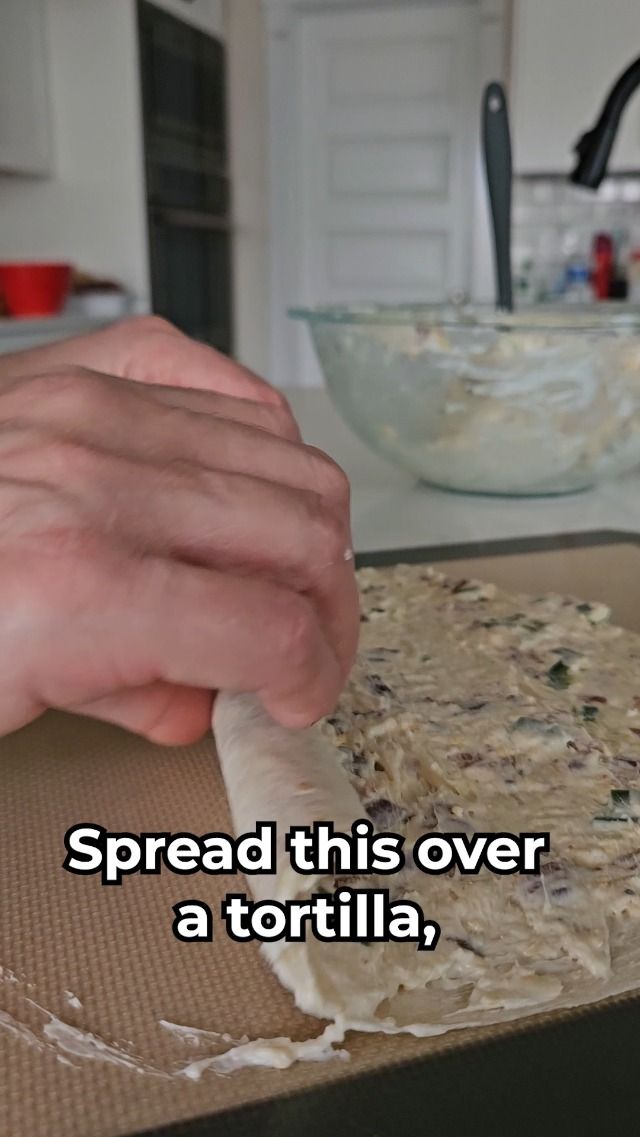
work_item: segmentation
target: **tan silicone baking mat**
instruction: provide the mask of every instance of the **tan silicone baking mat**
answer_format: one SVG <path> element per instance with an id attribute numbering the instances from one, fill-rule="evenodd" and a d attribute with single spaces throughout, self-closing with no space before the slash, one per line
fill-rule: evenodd
<path id="1" fill-rule="evenodd" d="M 160 749 L 115 729 L 68 716 L 52 715 L 0 742 L 0 1053 L 0 1136 L 8 1137 L 115 1137 L 222 1111 L 451 1048 L 520 1029 L 517 1024 L 420 1040 L 405 1037 L 349 1036 L 350 1063 L 298 1064 L 286 1071 L 246 1070 L 227 1078 L 209 1072 L 197 1083 L 165 1074 L 212 1051 L 206 1044 L 197 1048 L 165 1032 L 158 1023 L 163 1019 L 232 1035 L 312 1037 L 320 1025 L 299 1012 L 265 966 L 255 945 L 235 945 L 219 928 L 212 944 L 183 944 L 171 935 L 172 905 L 189 897 L 203 899 L 216 912 L 224 892 L 245 887 L 239 878 L 176 875 L 132 876 L 120 887 L 103 887 L 97 876 L 74 876 L 62 870 L 64 832 L 73 824 L 93 821 L 113 831 L 229 831 L 230 823 L 212 739 L 184 749 Z M 624 543 L 439 563 L 465 577 L 479 575 L 513 589 L 535 592 L 558 590 L 612 604 L 616 621 L 640 630 L 640 545 Z M 97 1037 L 157 1071 L 144 1073 L 105 1061 L 61 1056 L 43 1041 L 43 1028 L 52 1015 Z M 69 992 L 83 1005 L 72 1006 Z"/>

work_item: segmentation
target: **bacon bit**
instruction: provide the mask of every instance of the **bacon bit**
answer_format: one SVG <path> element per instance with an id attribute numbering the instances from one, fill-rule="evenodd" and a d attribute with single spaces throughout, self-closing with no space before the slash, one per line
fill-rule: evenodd
<path id="1" fill-rule="evenodd" d="M 378 798 L 365 804 L 365 809 L 368 816 L 377 828 L 384 829 L 391 825 L 399 823 L 407 819 L 409 815 L 403 807 L 396 803 L 384 798 Z"/>
<path id="2" fill-rule="evenodd" d="M 374 673 L 374 674 L 367 676 L 367 683 L 372 693 L 379 695 L 393 695 L 391 688 L 381 679 L 380 675 Z"/>
<path id="3" fill-rule="evenodd" d="M 458 761 L 465 767 L 467 767 L 483 760 L 482 755 L 478 753 L 464 752 L 460 752 L 457 756 Z"/>
<path id="4" fill-rule="evenodd" d="M 594 752 L 599 753 L 603 752 L 602 747 L 592 739 L 586 746 L 572 740 L 566 743 L 568 749 L 582 755 L 588 755 Z"/>
<path id="5" fill-rule="evenodd" d="M 612 762 L 617 764 L 625 768 L 625 770 L 630 770 L 637 771 L 640 764 L 640 759 L 622 754 L 613 756 Z"/>
<path id="6" fill-rule="evenodd" d="M 594 703 L 607 704 L 607 698 L 603 696 L 595 695 L 585 695 L 583 700 L 587 703 Z M 640 706 L 640 700 L 639 702 L 639 708 Z"/>
<path id="7" fill-rule="evenodd" d="M 446 936 L 447 941 L 452 942 L 462 949 L 470 952 L 484 959 L 484 953 L 478 948 L 473 945 L 470 940 L 464 937 Z"/>
<path id="8" fill-rule="evenodd" d="M 463 578 L 457 581 L 453 587 L 451 588 L 451 592 L 454 594 L 461 592 L 469 583 L 468 579 Z"/>
<path id="9" fill-rule="evenodd" d="M 632 699 L 632 706 L 635 710 L 636 709 L 640 710 L 640 696 L 634 696 Z"/>
<path id="10" fill-rule="evenodd" d="M 629 728 L 631 732 L 635 735 L 640 737 L 640 729 L 638 728 Z"/>

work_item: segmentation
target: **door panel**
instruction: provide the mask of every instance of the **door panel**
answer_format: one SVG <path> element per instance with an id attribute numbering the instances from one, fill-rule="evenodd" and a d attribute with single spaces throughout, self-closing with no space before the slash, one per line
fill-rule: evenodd
<path id="1" fill-rule="evenodd" d="M 296 76 L 296 206 L 291 219 L 297 226 L 293 251 L 292 294 L 286 300 L 312 304 L 352 300 L 390 302 L 443 300 L 453 289 L 469 289 L 471 265 L 471 226 L 480 101 L 478 6 L 472 2 L 452 5 L 395 6 L 390 10 L 300 14 L 296 21 L 293 46 Z M 321 381 L 303 329 L 297 340 L 295 372 L 307 384 Z"/>
<path id="2" fill-rule="evenodd" d="M 331 233 L 328 238 L 328 254 L 325 278 L 332 294 L 332 300 L 358 300 L 374 291 L 378 297 L 394 299 L 399 290 L 412 289 L 415 296 L 438 289 L 441 277 L 446 271 L 446 241 L 443 233 L 385 233 L 380 231 L 375 233 Z"/>
<path id="3" fill-rule="evenodd" d="M 382 43 L 373 39 L 352 37 L 349 43 L 331 42 L 328 65 L 330 99 L 341 103 L 353 99 L 381 100 L 422 99 L 447 95 L 451 84 L 452 44 L 450 39 L 433 35 L 426 39 L 422 36 L 417 42 L 406 36 L 395 39 L 388 37 Z"/>
<path id="4" fill-rule="evenodd" d="M 450 171 L 450 143 L 447 135 L 424 134 L 415 138 L 400 139 L 391 135 L 365 139 L 340 139 L 329 142 L 328 156 L 329 168 L 329 192 L 333 198 L 356 194 L 368 197 L 372 195 L 408 195 L 417 194 L 443 198 L 448 194 Z"/>

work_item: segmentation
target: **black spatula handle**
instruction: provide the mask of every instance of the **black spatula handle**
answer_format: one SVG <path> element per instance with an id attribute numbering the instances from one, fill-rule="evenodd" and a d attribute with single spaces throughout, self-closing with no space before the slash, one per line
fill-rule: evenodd
<path id="1" fill-rule="evenodd" d="M 497 288 L 497 304 L 500 309 L 513 311 L 513 297 L 511 263 L 511 210 L 512 188 L 512 161 L 510 132 L 506 96 L 503 86 L 497 82 L 492 82 L 485 87 L 482 111 L 482 133 L 486 172 L 493 226 Z"/>

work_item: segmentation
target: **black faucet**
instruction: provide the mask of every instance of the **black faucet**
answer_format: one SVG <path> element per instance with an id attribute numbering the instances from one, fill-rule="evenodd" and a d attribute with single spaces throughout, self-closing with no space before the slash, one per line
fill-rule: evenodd
<path id="1" fill-rule="evenodd" d="M 622 113 L 631 95 L 640 84 L 640 56 L 624 71 L 613 86 L 605 102 L 599 117 L 594 127 L 580 137 L 574 148 L 578 156 L 576 167 L 568 177 L 572 183 L 596 190 L 604 178 L 612 146 L 617 133 Z"/>

